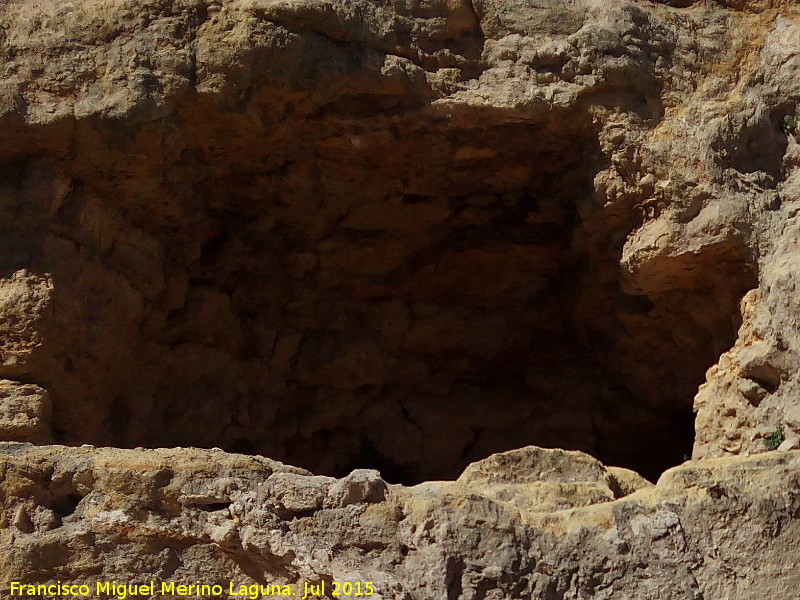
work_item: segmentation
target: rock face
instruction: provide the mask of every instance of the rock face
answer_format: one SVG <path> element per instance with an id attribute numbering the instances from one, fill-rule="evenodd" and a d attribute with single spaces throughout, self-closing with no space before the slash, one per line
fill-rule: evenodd
<path id="1" fill-rule="evenodd" d="M 98 582 L 115 581 L 121 585 L 155 583 L 156 593 L 136 596 L 159 598 L 162 583 L 220 585 L 226 594 L 190 594 L 194 598 L 228 597 L 229 586 L 286 585 L 300 598 L 306 584 L 359 583 L 373 585 L 372 598 L 398 599 L 457 598 L 530 598 L 745 599 L 773 597 L 800 585 L 796 564 L 800 497 L 800 452 L 775 452 L 759 456 L 690 462 L 666 472 L 656 487 L 623 470 L 609 470 L 586 454 L 529 447 L 494 456 L 470 466 L 456 482 L 430 482 L 410 488 L 385 484 L 375 472 L 356 471 L 342 480 L 321 477 L 262 458 L 191 449 L 144 450 L 44 447 L 6 443 L 0 449 L 2 514 L 0 578 L 32 585 L 58 581 L 95 588 Z"/>
<path id="2" fill-rule="evenodd" d="M 129 446 L 199 445 L 262 453 L 327 474 L 342 475 L 357 467 L 378 468 L 396 482 L 455 476 L 472 460 L 529 443 L 583 450 L 654 477 L 693 451 L 692 399 L 706 372 L 726 353 L 695 402 L 701 424 L 694 451 L 697 457 L 758 451 L 796 398 L 792 259 L 797 180 L 798 23 L 795 3 L 507 2 L 457 0 L 422 2 L 118 0 L 101 3 L 5 2 L 0 10 L 3 83 L 0 89 L 0 133 L 12 142 L 0 150 L 2 378 L 46 390 L 52 402 L 52 435 L 58 442 Z M 748 318 L 743 324 L 738 304 L 750 289 Z"/>
<path id="3" fill-rule="evenodd" d="M 193 581 L 194 577 L 280 584 L 370 580 L 383 598 L 753 598 L 792 588 L 797 490 L 795 448 L 800 448 L 800 260 L 800 9 L 794 1 L 252 0 L 13 0 L 0 6 L 0 240 L 0 440 L 65 446 L 4 445 L 2 495 L 5 574 L 28 582 L 136 577 Z M 197 446 L 268 456 L 303 469 L 258 458 L 201 450 L 93 450 L 80 444 L 127 448 Z M 667 472 L 653 488 L 628 467 L 653 480 L 691 455 L 695 461 Z M 512 450 L 533 444 L 565 451 Z"/>
<path id="4" fill-rule="evenodd" d="M 37 386 L 29 384 L 21 384 L 12 381 L 0 380 L 0 435 L 3 439 L 8 440 L 39 442 L 46 442 L 50 440 L 50 424 L 49 420 L 51 408 L 47 392 Z"/>

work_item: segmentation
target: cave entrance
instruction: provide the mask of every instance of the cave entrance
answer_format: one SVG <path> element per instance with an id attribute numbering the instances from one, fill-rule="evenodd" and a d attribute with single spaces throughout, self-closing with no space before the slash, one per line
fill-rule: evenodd
<path id="1" fill-rule="evenodd" d="M 492 113 L 459 120 L 382 112 L 368 118 L 324 113 L 275 118 L 194 103 L 166 120 L 134 126 L 99 120 L 77 122 L 73 151 L 58 161 L 31 159 L 23 177 L 40 182 L 33 192 L 24 180 L 12 193 L 28 197 L 26 242 L 30 269 L 53 274 L 53 310 L 38 324 L 43 342 L 22 372 L 14 372 L 51 390 L 55 436 L 59 442 L 123 446 L 200 446 L 262 454 L 326 474 L 341 475 L 356 467 L 378 467 L 389 480 L 406 483 L 457 476 L 466 464 L 495 452 L 531 444 L 588 451 L 607 463 L 631 467 L 651 478 L 690 455 L 693 438 L 691 400 L 704 372 L 733 341 L 739 289 L 725 290 L 715 311 L 703 310 L 699 299 L 711 292 L 698 280 L 684 289 L 651 295 L 622 293 L 619 281 L 620 230 L 607 229 L 604 245 L 585 234 L 578 207 L 592 199 L 592 180 L 602 162 L 593 125 L 587 114 L 556 114 L 545 124 L 512 123 Z"/>

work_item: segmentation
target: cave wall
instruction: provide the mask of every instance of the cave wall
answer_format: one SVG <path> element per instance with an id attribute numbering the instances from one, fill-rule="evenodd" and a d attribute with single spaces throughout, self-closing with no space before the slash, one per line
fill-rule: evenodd
<path id="1" fill-rule="evenodd" d="M 792 168 L 797 141 L 778 127 L 798 99 L 793 12 L 770 27 L 771 14 L 695 6 L 682 12 L 651 3 L 548 3 L 523 7 L 491 2 L 414 3 L 150 2 L 45 8 L 15 2 L 0 9 L 5 80 L 0 107 L 0 129 L 9 142 L 0 149 L 3 293 L 1 374 L 13 391 L 38 385 L 41 425 L 57 442 L 135 447 L 192 445 L 263 454 L 330 475 L 373 466 L 399 482 L 455 476 L 468 462 L 528 443 L 580 449 L 654 477 L 693 451 L 692 399 L 706 372 L 736 340 L 743 295 L 766 282 L 778 247 L 775 226 L 797 198 Z M 783 394 L 733 427 L 753 430 L 748 446 L 718 445 L 719 427 L 731 427 L 722 404 L 698 395 L 702 431 L 695 453 L 755 451 L 794 387 L 772 383 L 766 392 Z M 763 29 L 770 41 L 752 41 Z M 778 60 L 783 70 L 764 70 Z"/>

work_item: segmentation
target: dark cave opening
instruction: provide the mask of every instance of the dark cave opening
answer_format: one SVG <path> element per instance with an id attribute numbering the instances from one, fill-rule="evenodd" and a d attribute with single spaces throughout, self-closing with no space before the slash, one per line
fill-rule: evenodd
<path id="1" fill-rule="evenodd" d="M 72 151 L 55 160 L 32 156 L 0 192 L 4 203 L 24 201 L 15 216 L 24 226 L 5 224 L 28 250 L 27 269 L 52 277 L 52 296 L 36 327 L 42 341 L 23 366 L 3 367 L 2 377 L 35 382 L 51 392 L 56 441 L 128 447 L 197 446 L 264 455 L 321 473 L 342 476 L 354 468 L 378 468 L 390 482 L 405 483 L 456 477 L 466 465 L 494 453 L 530 444 L 587 451 L 608 464 L 629 467 L 652 479 L 690 454 L 693 440 L 692 397 L 706 370 L 734 340 L 742 281 L 687 279 L 681 289 L 643 293 L 623 291 L 619 273 L 620 242 L 635 222 L 585 228 L 580 206 L 592 202 L 592 180 L 602 162 L 592 121 L 583 114 L 556 115 L 546 124 L 509 123 L 486 114 L 469 126 L 411 115 L 324 118 L 254 125 L 250 116 L 192 104 L 168 120 L 128 127 L 112 121 L 77 122 Z M 694 337 L 672 335 L 688 322 L 697 329 Z M 719 299 L 712 311 L 698 301 L 711 292 Z"/>

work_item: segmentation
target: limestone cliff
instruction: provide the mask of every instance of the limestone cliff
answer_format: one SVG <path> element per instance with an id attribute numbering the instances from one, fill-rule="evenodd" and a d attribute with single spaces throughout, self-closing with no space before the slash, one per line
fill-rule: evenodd
<path id="1" fill-rule="evenodd" d="M 119 576 L 127 570 L 163 578 L 235 570 L 250 581 L 318 581 L 374 573 L 384 598 L 585 598 L 619 597 L 754 598 L 791 586 L 796 495 L 792 454 L 762 452 L 800 448 L 800 319 L 797 266 L 800 200 L 800 9 L 794 1 L 420 0 L 10 0 L 0 10 L 0 440 L 62 446 L 7 445 L 2 463 L 5 543 L 30 549 L 2 566 L 7 575 L 41 580 Z M 650 488 L 630 472 L 610 470 L 582 455 L 513 450 L 531 445 L 581 451 L 655 480 L 668 468 L 694 458 Z M 81 443 L 122 448 L 195 446 L 269 457 L 299 468 L 222 452 L 80 449 Z M 534 466 L 557 455 L 553 480 Z M 185 491 L 192 480 L 222 491 Z"/>

